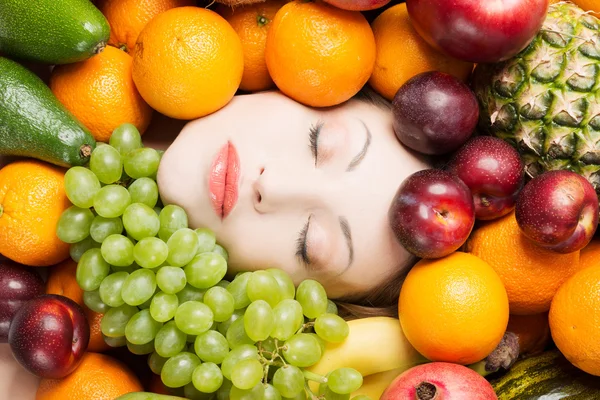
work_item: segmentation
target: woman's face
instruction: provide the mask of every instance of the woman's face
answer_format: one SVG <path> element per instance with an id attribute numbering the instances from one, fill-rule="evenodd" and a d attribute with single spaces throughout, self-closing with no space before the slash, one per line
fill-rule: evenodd
<path id="1" fill-rule="evenodd" d="M 230 271 L 237 272 L 275 267 L 287 271 L 297 283 L 305 279 L 315 279 L 322 283 L 332 298 L 360 295 L 379 285 L 396 273 L 398 268 L 407 264 L 410 256 L 397 242 L 388 223 L 387 213 L 396 190 L 407 176 L 428 166 L 399 144 L 392 130 L 392 113 L 366 102 L 353 100 L 334 108 L 312 109 L 295 102 L 276 91 L 235 97 L 231 103 L 217 113 L 189 123 L 163 156 L 158 178 L 164 204 L 177 204 L 187 211 L 191 228 L 208 227 L 216 233 L 219 242 L 228 250 Z"/>

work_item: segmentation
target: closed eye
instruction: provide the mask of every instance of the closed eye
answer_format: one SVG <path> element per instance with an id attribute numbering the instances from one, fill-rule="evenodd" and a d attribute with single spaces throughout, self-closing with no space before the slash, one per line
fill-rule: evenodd
<path id="1" fill-rule="evenodd" d="M 308 255 L 307 244 L 307 235 L 309 227 L 311 217 L 309 216 L 308 220 L 300 232 L 298 237 L 296 241 L 297 247 L 296 252 L 296 256 L 307 266 L 311 264 L 310 259 Z"/>
<path id="2" fill-rule="evenodd" d="M 315 166 L 317 165 L 318 155 L 318 141 L 319 135 L 324 124 L 322 121 L 318 121 L 317 123 L 311 126 L 309 133 L 309 138 L 310 148 L 314 158 L 315 162 Z"/>

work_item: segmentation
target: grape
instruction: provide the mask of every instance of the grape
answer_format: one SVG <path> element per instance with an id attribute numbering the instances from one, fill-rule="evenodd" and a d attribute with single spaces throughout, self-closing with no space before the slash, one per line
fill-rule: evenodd
<path id="1" fill-rule="evenodd" d="M 370 397 L 366 395 L 359 395 L 351 398 L 351 400 L 372 400 L 371 397 Z"/>
<path id="2" fill-rule="evenodd" d="M 218 322 L 223 322 L 229 319 L 232 315 L 234 311 L 234 299 L 230 292 L 223 288 L 218 286 L 208 289 L 204 296 L 204 303 L 212 309 L 214 317 L 214 320 Z"/>
<path id="3" fill-rule="evenodd" d="M 196 235 L 197 233 L 198 243 L 197 254 L 202 254 L 200 253 L 208 252 L 213 250 L 216 244 L 216 239 L 215 235 L 213 231 L 207 228 L 199 228 L 195 230 Z"/>
<path id="4" fill-rule="evenodd" d="M 275 319 L 273 311 L 270 305 L 266 301 L 258 300 L 251 303 L 246 310 L 246 314 L 244 316 L 244 327 L 247 334 L 250 338 L 256 342 L 264 340 L 269 337 L 275 326 Z"/>
<path id="5" fill-rule="evenodd" d="M 79 242 L 75 243 L 70 246 L 70 255 L 72 259 L 76 262 L 80 261 L 81 257 L 85 252 L 91 248 L 99 248 L 100 244 L 94 241 L 89 235 L 88 237 Z"/>
<path id="6" fill-rule="evenodd" d="M 247 390 L 251 389 L 255 386 L 260 383 L 263 376 L 263 368 L 261 363 L 258 359 L 254 359 L 250 359 L 242 360 L 233 366 L 231 374 L 231 380 L 234 386 L 240 389 Z"/>
<path id="7" fill-rule="evenodd" d="M 103 338 L 106 344 L 110 345 L 109 346 L 114 348 L 123 347 L 127 345 L 127 342 L 125 336 L 124 336 L 113 338 L 106 336 L 103 333 Z"/>
<path id="8" fill-rule="evenodd" d="M 220 255 L 221 255 L 227 262 L 229 258 L 228 253 L 221 245 L 217 244 L 216 244 L 213 249 L 212 252 L 216 253 Z"/>
<path id="9" fill-rule="evenodd" d="M 130 195 L 126 188 L 119 185 L 113 185 L 115 184 L 102 187 L 97 193 L 94 198 L 94 209 L 98 215 L 100 215 L 106 218 L 115 218 L 121 216 L 125 210 L 129 205 L 131 201 Z"/>
<path id="10" fill-rule="evenodd" d="M 92 211 L 88 208 L 80 208 L 76 206 L 71 206 L 62 213 L 59 219 L 57 226 L 56 233 L 60 240 L 66 243 L 74 243 L 82 241 L 89 236 L 90 227 L 94 218 Z"/>
<path id="11" fill-rule="evenodd" d="M 106 336 L 115 338 L 118 337 L 125 336 L 125 331 L 127 324 L 132 317 L 138 312 L 138 308 L 125 304 L 119 307 L 112 308 L 105 313 L 101 322 L 101 331 Z"/>
<path id="12" fill-rule="evenodd" d="M 247 344 L 243 344 L 236 347 L 229 352 L 221 364 L 221 368 L 223 375 L 227 380 L 231 380 L 231 373 L 234 365 L 243 360 L 253 358 L 258 360 L 258 349 L 253 345 Z"/>
<path id="13" fill-rule="evenodd" d="M 139 267 L 137 264 L 134 263 L 130 265 L 125 267 L 111 265 L 111 271 L 114 272 L 127 272 L 128 274 L 133 272 L 140 268 Z"/>
<path id="14" fill-rule="evenodd" d="M 100 298 L 102 302 L 111 307 L 118 307 L 124 304 L 121 294 L 122 287 L 124 282 L 129 275 L 127 272 L 119 272 L 108 275 L 103 281 L 100 286 L 99 291 Z"/>
<path id="15" fill-rule="evenodd" d="M 325 290 L 321 284 L 314 280 L 303 280 L 298 287 L 296 293 L 296 300 L 301 304 L 305 316 L 312 319 L 316 318 L 327 311 L 328 299 Z"/>
<path id="16" fill-rule="evenodd" d="M 193 381 L 184 386 L 183 391 L 185 398 L 191 400 L 214 400 L 214 393 L 204 393 L 198 390 L 193 386 Z"/>
<path id="17" fill-rule="evenodd" d="M 179 304 L 178 297 L 174 294 L 168 294 L 163 292 L 159 292 L 153 296 L 149 309 L 149 311 L 153 319 L 159 322 L 165 322 L 170 320 L 174 317 Z"/>
<path id="18" fill-rule="evenodd" d="M 295 286 L 292 280 L 288 274 L 284 271 L 280 269 L 272 268 L 265 271 L 269 272 L 277 282 L 280 289 L 279 291 L 282 299 L 295 299 Z"/>
<path id="19" fill-rule="evenodd" d="M 153 353 L 154 349 L 154 342 L 152 341 L 149 342 L 144 344 L 138 345 L 132 343 L 128 341 L 126 343 L 128 349 L 132 354 L 139 355 L 147 355 Z"/>
<path id="20" fill-rule="evenodd" d="M 243 309 L 239 309 L 234 311 L 231 317 L 227 320 L 221 323 L 219 323 L 217 328 L 220 333 L 224 335 L 226 335 L 227 332 L 232 323 L 236 321 L 238 319 L 243 318 L 246 309 L 245 308 Z"/>
<path id="21" fill-rule="evenodd" d="M 109 140 L 109 145 L 113 147 L 120 152 L 120 154 L 124 156 L 131 151 L 142 147 L 141 135 L 135 125 L 129 123 L 125 123 L 116 128 L 113 132 Z"/>
<path id="22" fill-rule="evenodd" d="M 197 336 L 194 343 L 194 351 L 202 361 L 209 362 L 217 364 L 221 364 L 226 356 L 229 352 L 229 346 L 226 338 L 218 332 L 213 330 L 209 330 Z"/>
<path id="23" fill-rule="evenodd" d="M 127 340 L 133 344 L 140 345 L 145 344 L 155 339 L 156 335 L 162 326 L 162 323 L 156 321 L 152 318 L 148 309 L 144 309 L 140 311 L 130 319 L 126 326 L 125 333 Z"/>
<path id="24" fill-rule="evenodd" d="M 93 311 L 98 313 L 105 314 L 109 310 L 109 306 L 102 302 L 98 290 L 92 291 L 83 291 L 83 300 L 85 305 Z"/>
<path id="25" fill-rule="evenodd" d="M 155 348 L 156 352 L 159 356 L 167 358 L 175 356 L 185 348 L 186 344 L 186 334 L 178 329 L 174 321 L 170 321 L 163 325 L 156 335 L 154 342 L 155 342 Z"/>
<path id="26" fill-rule="evenodd" d="M 93 220 L 90 227 L 90 235 L 95 242 L 101 243 L 109 236 L 115 234 L 121 234 L 123 230 L 123 224 L 120 218 L 106 218 L 99 215 L 96 215 Z"/>
<path id="27" fill-rule="evenodd" d="M 324 354 L 327 344 L 324 340 L 315 333 L 309 333 L 311 332 L 307 333 L 307 334 L 315 338 L 319 344 L 319 345 L 321 349 L 321 354 Z"/>
<path id="28" fill-rule="evenodd" d="M 278 390 L 274 388 L 274 386 L 267 384 L 265 387 L 264 395 L 263 399 L 266 400 L 281 400 L 282 398 Z"/>
<path id="29" fill-rule="evenodd" d="M 174 319 L 177 326 L 180 330 L 187 334 L 193 335 L 197 335 L 210 329 L 213 323 L 213 314 L 210 308 L 201 302 L 195 301 L 189 301 L 180 305 L 177 310 Z"/>
<path id="30" fill-rule="evenodd" d="M 272 379 L 273 385 L 284 398 L 293 398 L 304 392 L 305 379 L 301 370 L 297 367 L 290 365 L 284 365 L 276 371 Z"/>
<path id="31" fill-rule="evenodd" d="M 217 284 L 216 286 L 218 286 L 226 289 L 227 287 L 230 283 L 230 282 L 224 279 L 222 280 L 218 283 Z"/>
<path id="32" fill-rule="evenodd" d="M 275 306 L 273 310 L 274 316 L 274 328 L 271 333 L 271 337 L 284 341 L 292 337 L 300 328 L 304 322 L 302 307 L 296 300 L 289 299 L 285 299 Z"/>
<path id="33" fill-rule="evenodd" d="M 158 199 L 158 187 L 155 181 L 149 178 L 145 177 L 136 180 L 128 186 L 128 190 L 130 194 L 132 203 L 140 203 L 152 208 L 156 206 Z"/>
<path id="34" fill-rule="evenodd" d="M 128 234 L 138 241 L 147 237 L 153 237 L 158 233 L 160 226 L 159 218 L 151 207 L 141 203 L 131 203 L 125 210 L 123 216 L 123 224 Z"/>
<path id="35" fill-rule="evenodd" d="M 185 272 L 181 268 L 169 266 L 164 267 L 160 268 L 156 275 L 156 278 L 158 286 L 163 292 L 170 294 L 175 294 L 181 291 L 186 285 L 186 279 Z"/>
<path id="36" fill-rule="evenodd" d="M 156 288 L 152 296 L 150 296 L 150 298 L 138 306 L 139 309 L 149 309 L 152 303 L 153 296 L 157 293 L 157 289 Z"/>
<path id="37" fill-rule="evenodd" d="M 161 211 L 159 216 L 160 224 L 160 228 L 158 234 L 159 238 L 166 242 L 174 232 L 180 229 L 188 227 L 188 220 L 187 215 L 181 207 L 174 205 L 166 205 Z"/>
<path id="38" fill-rule="evenodd" d="M 147 301 L 153 296 L 156 289 L 156 280 L 154 272 L 146 269 L 139 269 L 130 274 L 125 281 L 122 288 L 122 297 L 125 302 L 126 303 L 133 306 L 141 305 Z"/>
<path id="39" fill-rule="evenodd" d="M 105 184 L 111 184 L 118 181 L 121 177 L 123 170 L 123 165 L 119 151 L 110 145 L 108 146 L 98 146 L 92 153 L 90 159 L 90 170 L 97 176 L 99 181 Z"/>
<path id="40" fill-rule="evenodd" d="M 200 254 L 194 257 L 191 262 L 184 267 L 187 281 L 192 286 L 202 289 L 207 289 L 217 284 L 222 279 L 223 279 L 227 271 L 227 263 L 221 256 L 215 253 L 209 252 Z"/>
<path id="41" fill-rule="evenodd" d="M 339 394 L 350 394 L 360 388 L 363 382 L 363 377 L 357 370 L 350 368 L 340 368 L 331 372 L 328 376 L 327 385 L 332 392 Z"/>
<path id="42" fill-rule="evenodd" d="M 262 271 L 256 271 L 252 273 L 248 281 L 247 290 L 248 296 L 251 301 L 263 300 L 269 303 L 274 308 L 282 298 L 280 288 L 277 280 L 269 272 L 261 270 Z"/>
<path id="43" fill-rule="evenodd" d="M 198 246 L 198 236 L 194 231 L 188 228 L 182 228 L 173 233 L 167 242 L 169 252 L 167 261 L 170 265 L 182 267 L 189 263 L 193 259 L 196 254 Z"/>
<path id="44" fill-rule="evenodd" d="M 186 385 L 192 381 L 192 376 L 195 369 L 200 363 L 200 361 L 196 355 L 188 352 L 182 352 L 168 359 L 164 365 L 161 372 L 161 378 L 165 386 L 173 388 L 182 387 Z"/>
<path id="45" fill-rule="evenodd" d="M 235 277 L 235 279 L 228 285 L 227 290 L 233 295 L 235 302 L 235 310 L 247 307 L 251 302 L 247 294 L 247 285 L 252 272 L 245 272 Z"/>
<path id="46" fill-rule="evenodd" d="M 100 248 L 93 248 L 88 250 L 82 255 L 77 267 L 76 274 L 76 280 L 80 287 L 85 291 L 90 291 L 98 289 L 102 281 L 110 272 L 110 265 L 103 259 Z"/>
<path id="47" fill-rule="evenodd" d="M 259 383 L 250 390 L 246 390 L 238 388 L 234 385 L 230 392 L 230 400 L 264 400 L 264 385 L 261 383 Z"/>
<path id="48" fill-rule="evenodd" d="M 349 400 L 350 398 L 350 394 L 339 394 L 334 392 L 325 384 L 321 384 L 319 388 L 319 396 L 327 400 Z"/>
<path id="49" fill-rule="evenodd" d="M 284 343 L 284 347 L 282 353 L 287 362 L 295 366 L 303 368 L 316 364 L 321 359 L 321 348 L 317 340 L 312 336 L 304 333 L 300 333 L 293 336 Z"/>
<path id="50" fill-rule="evenodd" d="M 349 334 L 349 327 L 346 321 L 334 314 L 325 313 L 316 318 L 314 326 L 316 334 L 326 341 L 329 342 L 336 343 L 343 342 Z"/>
<path id="51" fill-rule="evenodd" d="M 160 375 L 162 369 L 165 363 L 168 359 L 159 355 L 155 350 L 148 358 L 148 362 L 147 363 L 152 372 L 157 375 Z"/>
<path id="52" fill-rule="evenodd" d="M 336 304 L 332 301 L 328 299 L 328 304 L 327 309 L 325 313 L 338 315 L 338 308 Z"/>
<path id="53" fill-rule="evenodd" d="M 133 256 L 136 263 L 143 268 L 153 269 L 158 267 L 164 263 L 168 255 L 168 249 L 167 244 L 158 238 L 154 237 L 145 237 L 136 244 L 133 250 Z"/>
<path id="54" fill-rule="evenodd" d="M 118 234 L 114 234 L 107 237 L 103 242 L 101 246 L 101 253 L 103 257 L 108 263 L 116 266 L 125 267 L 131 265 L 134 261 L 133 251 L 134 247 L 133 243 L 125 236 Z"/>
<path id="55" fill-rule="evenodd" d="M 101 187 L 99 180 L 93 172 L 86 168 L 78 166 L 70 168 L 65 174 L 64 179 L 64 185 L 67 197 L 75 206 L 83 208 L 89 208 L 93 206 L 93 201 L 94 197 Z"/>
<path id="56" fill-rule="evenodd" d="M 192 380 L 193 384 L 196 389 L 204 393 L 212 393 L 217 391 L 221 386 L 223 382 L 223 376 L 221 370 L 215 363 L 207 362 L 200 365 L 193 371 Z"/>
<path id="57" fill-rule="evenodd" d="M 256 342 L 250 338 L 247 334 L 245 330 L 244 323 L 244 318 L 239 318 L 232 323 L 226 333 L 226 337 L 230 347 L 232 349 L 244 344 L 253 344 Z"/>
<path id="58" fill-rule="evenodd" d="M 160 156 L 156 150 L 151 148 L 139 148 L 129 152 L 124 158 L 124 167 L 125 171 L 131 178 L 138 179 L 144 177 L 150 177 L 156 174 L 159 166 Z"/>
<path id="59" fill-rule="evenodd" d="M 202 289 L 198 289 L 188 284 L 182 289 L 182 290 L 176 293 L 180 304 L 182 304 L 188 301 L 203 301 L 204 295 L 206 291 Z"/>
<path id="60" fill-rule="evenodd" d="M 222 386 L 218 389 L 217 394 L 217 400 L 230 400 L 230 396 L 229 398 L 231 388 L 233 387 L 232 383 L 228 380 L 224 378 Z"/>

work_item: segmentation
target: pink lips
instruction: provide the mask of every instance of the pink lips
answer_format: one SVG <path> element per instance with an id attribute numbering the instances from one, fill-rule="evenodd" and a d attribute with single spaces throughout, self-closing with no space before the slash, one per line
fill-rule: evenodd
<path id="1" fill-rule="evenodd" d="M 238 183 L 240 171 L 239 160 L 235 146 L 228 141 L 219 151 L 212 163 L 209 173 L 209 192 L 211 203 L 216 214 L 222 219 L 226 218 L 236 204 L 238 197 Z"/>

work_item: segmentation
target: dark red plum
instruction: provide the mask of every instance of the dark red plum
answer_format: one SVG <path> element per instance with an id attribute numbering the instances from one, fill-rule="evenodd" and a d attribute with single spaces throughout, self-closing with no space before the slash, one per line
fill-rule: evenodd
<path id="1" fill-rule="evenodd" d="M 457 175 L 469 188 L 473 196 L 475 207 L 476 218 L 480 220 L 491 220 L 507 214 L 514 209 L 517 196 L 524 183 L 524 165 L 519 154 L 513 147 L 503 140 L 495 137 L 485 136 L 479 136 L 471 139 L 454 154 L 447 167 L 448 171 Z"/>
<path id="2" fill-rule="evenodd" d="M 399 140 L 408 147 L 420 153 L 431 155 L 439 155 L 453 152 L 465 143 L 471 136 L 476 126 L 479 115 L 478 103 L 474 94 L 467 85 L 451 75 L 439 72 L 426 72 L 415 76 L 406 82 L 398 91 L 393 99 L 394 131 Z"/>
<path id="3" fill-rule="evenodd" d="M 415 30 L 433 47 L 452 57 L 475 63 L 493 63 L 511 58 L 525 48 L 540 30 L 547 14 L 549 0 L 406 0 L 408 12 Z"/>
<path id="4" fill-rule="evenodd" d="M 417 172 L 406 178 L 399 188 L 392 202 L 388 216 L 390 225 L 400 243 L 411 253 L 421 258 L 438 258 L 443 257 L 459 249 L 467 239 L 474 225 L 475 219 L 475 209 L 471 192 L 467 186 L 455 175 L 447 171 L 432 169 Z"/>
<path id="5" fill-rule="evenodd" d="M 23 305 L 15 315 L 10 326 L 8 340 L 15 359 L 26 369 L 33 374 L 43 378 L 59 379 L 68 375 L 78 366 L 88 346 L 90 335 L 90 328 L 84 312 L 80 306 L 69 298 L 57 295 L 44 295 L 29 301 Z"/>
<path id="6" fill-rule="evenodd" d="M 516 219 L 519 226 L 524 235 L 541 246 L 545 247 L 560 253 L 569 253 L 582 249 L 590 242 L 598 226 L 598 214 L 599 210 L 598 199 L 594 189 L 587 179 L 576 173 L 564 170 L 546 172 L 536 177 L 527 183 L 517 198 L 516 207 Z"/>
<path id="7" fill-rule="evenodd" d="M 39 274 L 30 268 L 8 260 L 0 260 L 0 343 L 6 343 L 8 339 L 8 335 L 10 323 L 14 315 L 24 303 L 31 299 L 44 294 L 45 286 L 43 281 Z"/>

